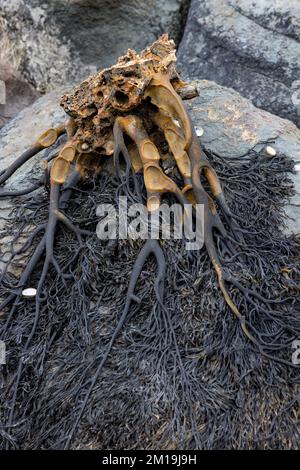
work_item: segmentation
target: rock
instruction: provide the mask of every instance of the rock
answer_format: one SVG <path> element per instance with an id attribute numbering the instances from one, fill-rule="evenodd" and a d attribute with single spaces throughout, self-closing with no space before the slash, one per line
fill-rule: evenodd
<path id="1" fill-rule="evenodd" d="M 221 85 L 231 87 L 238 91 L 244 96 L 252 100 L 255 105 L 283 117 L 291 120 L 299 126 L 300 120 L 300 6 L 299 0 L 278 0 L 271 2 L 267 0 L 222 0 L 192 0 L 185 31 L 179 49 L 179 63 L 185 75 L 191 79 L 205 79 L 212 80 Z"/>
<path id="2" fill-rule="evenodd" d="M 0 66 L 0 85 L 1 89 L 0 94 L 0 128 L 20 111 L 34 102 L 39 95 L 34 88 L 20 77 L 18 72 L 15 71 L 10 65 L 1 63 Z"/>
<path id="3" fill-rule="evenodd" d="M 255 107 L 251 102 L 232 89 L 221 86 L 213 82 L 205 80 L 196 80 L 191 83 L 198 89 L 198 96 L 193 99 L 186 101 L 187 107 L 191 115 L 196 128 L 203 128 L 203 134 L 200 138 L 201 143 L 209 150 L 224 157 L 236 158 L 246 154 L 254 145 L 258 151 L 267 145 L 260 142 L 272 141 L 271 145 L 277 152 L 291 158 L 296 162 L 300 162 L 300 130 L 292 122 Z M 298 164 L 298 170 L 293 177 L 295 188 L 297 192 L 286 208 L 286 213 L 291 219 L 288 223 L 288 232 L 300 233 L 300 169 Z"/>
<path id="4" fill-rule="evenodd" d="M 66 115 L 62 108 L 60 108 L 59 103 L 61 97 L 65 90 L 64 88 L 51 92 L 40 98 L 31 105 L 23 110 L 13 119 L 0 130 L 0 172 L 8 166 L 24 151 L 30 147 L 41 133 L 50 127 L 54 127 L 66 119 Z M 25 164 L 9 179 L 5 185 L 6 189 L 19 187 L 27 184 L 30 179 L 30 172 L 33 165 L 42 158 L 39 154 Z"/>
<path id="5" fill-rule="evenodd" d="M 200 142 L 209 150 L 225 157 L 237 158 L 247 153 L 250 149 L 261 142 L 273 140 L 272 146 L 278 154 L 282 153 L 300 163 L 300 132 L 293 123 L 262 110 L 258 109 L 248 100 L 235 91 L 205 80 L 199 80 L 190 84 L 189 90 L 198 89 L 199 96 L 185 101 L 194 123 L 198 129 L 203 129 L 203 134 L 200 138 Z M 65 114 L 58 104 L 65 89 L 60 89 L 46 95 L 24 110 L 0 130 L 0 171 L 8 165 L 29 146 L 44 129 L 62 122 L 65 118 Z M 289 233 L 300 233 L 300 170 L 293 176 L 297 193 L 285 211 L 295 220 L 290 220 L 288 229 Z M 28 183 L 32 166 L 41 159 L 39 155 L 29 162 L 13 176 L 7 186 L 20 186 Z"/>
<path id="6" fill-rule="evenodd" d="M 265 142 L 269 140 L 274 140 L 274 144 L 270 144 L 278 151 L 296 160 L 300 159 L 300 130 L 290 121 L 283 119 L 261 109 L 256 108 L 251 102 L 232 89 L 221 86 L 213 82 L 205 80 L 196 80 L 192 83 L 197 87 L 198 96 L 193 99 L 186 101 L 189 110 L 196 126 L 202 127 L 204 131 L 201 141 L 209 150 L 225 157 L 239 157 L 243 155 L 260 142 Z"/>
<path id="7" fill-rule="evenodd" d="M 30 147 L 43 131 L 50 127 L 56 126 L 67 118 L 64 112 L 58 104 L 62 95 L 66 90 L 64 89 L 59 89 L 43 96 L 22 111 L 14 118 L 7 123 L 0 131 L 0 173 L 5 169 L 23 152 Z M 8 179 L 4 186 L 5 190 L 15 190 L 23 188 L 30 187 L 34 176 L 38 174 L 42 175 L 42 168 L 40 163 L 43 151 L 27 162 Z M 11 236 L 3 236 L 3 230 L 5 227 L 5 219 L 9 214 L 15 203 L 14 199 L 0 199 L 0 209 L 1 215 L 0 224 L 1 254 L 5 253 L 11 242 Z M 5 254 L 0 262 L 0 271 L 5 265 Z M 19 243 L 24 243 L 26 238 L 20 238 Z M 19 268 L 13 270 L 15 275 L 19 272 Z"/>
<path id="8" fill-rule="evenodd" d="M 7 42 L 19 58 L 21 74 L 40 92 L 46 92 L 59 86 L 79 81 L 98 70 L 111 65 L 130 48 L 141 50 L 163 33 L 168 32 L 174 39 L 178 40 L 183 26 L 184 12 L 187 8 L 188 0 L 151 0 L 131 0 L 124 2 L 117 2 L 113 0 L 69 0 L 65 2 L 54 0 L 50 2 L 38 0 L 2 0 L 0 16 L 0 39 L 4 35 Z"/>

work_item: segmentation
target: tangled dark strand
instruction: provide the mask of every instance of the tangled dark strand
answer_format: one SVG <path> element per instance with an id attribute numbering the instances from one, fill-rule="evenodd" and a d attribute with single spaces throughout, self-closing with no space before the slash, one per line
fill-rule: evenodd
<path id="1" fill-rule="evenodd" d="M 89 235 L 82 246 L 75 232 L 61 225 L 56 234 L 55 255 L 59 266 L 64 266 L 64 283 L 53 267 L 44 282 L 45 297 L 39 312 L 39 319 L 29 345 L 25 347 L 34 324 L 35 304 L 17 296 L 13 315 L 2 317 L 2 337 L 7 343 L 8 363 L 1 371 L 1 447 L 61 448 L 66 446 L 90 386 L 94 386 L 70 445 L 74 448 L 184 448 L 299 448 L 299 372 L 291 363 L 292 342 L 300 336 L 299 305 L 299 239 L 284 235 L 281 229 L 284 204 L 292 192 L 288 172 L 292 171 L 293 163 L 282 155 L 270 158 L 253 151 L 241 160 L 228 161 L 212 154 L 206 154 L 222 181 L 231 212 L 241 227 L 244 244 L 233 238 L 232 243 L 239 247 L 239 254 L 228 255 L 219 233 L 216 238 L 222 260 L 235 281 L 250 290 L 247 296 L 232 284 L 230 294 L 239 309 L 244 312 L 251 331 L 272 357 L 285 361 L 281 363 L 263 357 L 244 335 L 220 293 L 206 251 L 186 252 L 183 240 L 162 240 L 160 244 L 164 254 L 166 270 L 163 306 L 154 281 L 156 269 L 155 259 L 149 258 L 137 282 L 134 294 L 141 302 L 132 302 L 125 325 L 111 344 L 124 304 L 133 263 L 145 243 L 120 240 L 112 245 Z M 10 214 L 7 231 L 14 229 L 16 241 L 31 233 L 31 239 L 23 248 L 11 246 L 11 268 L 2 274 L 1 294 L 17 293 L 19 281 L 11 274 L 22 265 L 28 250 L 34 251 L 44 235 L 36 227 L 47 222 L 47 192 L 36 191 L 34 198 L 29 195 Z M 104 172 L 93 181 L 74 189 L 66 209 L 74 225 L 94 233 L 97 224 L 96 207 L 99 203 L 115 203 L 115 195 L 125 193 L 128 185 L 133 198 L 135 193 L 133 178 L 127 171 L 126 182 L 119 183 Z M 13 398 L 20 356 L 23 364 L 17 396 Z M 41 259 L 31 278 L 31 285 L 38 285 L 42 263 Z M 92 380 L 104 357 L 107 361 L 94 385 Z M 264 303 L 254 302 L 252 291 L 266 299 Z M 13 423 L 7 425 L 12 406 L 15 410 Z"/>

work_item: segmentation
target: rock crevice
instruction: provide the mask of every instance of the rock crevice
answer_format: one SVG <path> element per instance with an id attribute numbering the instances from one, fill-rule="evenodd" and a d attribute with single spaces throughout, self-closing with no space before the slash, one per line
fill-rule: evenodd
<path id="1" fill-rule="evenodd" d="M 300 76 L 300 44 L 299 40 L 300 32 L 300 6 L 298 2 L 278 0 L 272 5 L 263 0 L 255 1 L 250 3 L 243 0 L 236 0 L 220 2 L 216 0 L 193 0 L 191 6 L 184 36 L 179 49 L 179 63 L 185 75 L 190 78 L 197 79 L 202 78 L 215 81 L 221 85 L 232 87 L 251 100 L 257 106 L 289 119 L 300 125 L 300 104 L 295 97 L 295 89 Z"/>

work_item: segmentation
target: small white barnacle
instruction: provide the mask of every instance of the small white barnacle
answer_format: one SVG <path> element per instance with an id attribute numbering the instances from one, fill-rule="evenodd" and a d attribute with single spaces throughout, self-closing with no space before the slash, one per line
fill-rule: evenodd
<path id="1" fill-rule="evenodd" d="M 34 288 L 27 288 L 22 291 L 23 298 L 24 297 L 28 297 L 26 298 L 34 297 L 36 296 L 37 290 Z"/>
<path id="2" fill-rule="evenodd" d="M 197 136 L 199 137 L 203 136 L 204 132 L 203 128 L 201 127 L 197 127 L 199 126 L 195 127 L 196 133 Z"/>
<path id="3" fill-rule="evenodd" d="M 300 173 L 300 163 L 298 163 L 294 166 L 294 170 L 298 173 Z"/>
<path id="4" fill-rule="evenodd" d="M 276 152 L 277 153 L 275 149 L 271 146 L 266 146 L 265 150 L 266 154 L 273 157 L 274 156 L 276 156 Z"/>

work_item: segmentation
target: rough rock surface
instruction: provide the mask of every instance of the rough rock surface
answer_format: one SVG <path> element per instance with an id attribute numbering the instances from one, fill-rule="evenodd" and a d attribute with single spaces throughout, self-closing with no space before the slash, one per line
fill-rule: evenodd
<path id="1" fill-rule="evenodd" d="M 33 87 L 25 81 L 21 79 L 18 73 L 16 73 L 14 69 L 8 65 L 3 66 L 0 59 L 0 88 L 1 86 L 0 95 L 0 128 L 20 111 L 34 102 L 39 95 Z"/>
<path id="2" fill-rule="evenodd" d="M 244 98 L 237 92 L 230 88 L 223 87 L 213 82 L 205 80 L 194 80 L 199 96 L 186 102 L 194 122 L 205 130 L 201 139 L 206 148 L 222 156 L 233 158 L 246 154 L 250 149 L 260 142 L 274 141 L 273 147 L 278 151 L 296 160 L 300 160 L 300 130 L 291 122 L 256 107 L 248 100 Z"/>
<path id="3" fill-rule="evenodd" d="M 58 105 L 59 100 L 64 90 L 56 90 L 40 98 L 30 106 L 26 108 L 4 126 L 0 130 L 0 173 L 18 157 L 22 152 L 30 147 L 35 140 L 45 129 L 57 125 L 65 120 L 65 113 Z M 39 163 L 41 158 L 42 153 L 40 153 L 22 166 L 5 184 L 5 190 L 14 190 L 30 186 L 30 182 L 32 175 L 41 174 L 42 170 Z M 0 200 L 0 212 L 2 217 L 6 217 L 9 213 L 14 204 L 14 200 L 4 199 Z M 0 239 L 1 237 L 1 230 L 5 223 L 1 217 L 0 221 Z"/>
<path id="4" fill-rule="evenodd" d="M 261 109 L 256 108 L 251 102 L 232 89 L 220 86 L 212 81 L 200 80 L 194 82 L 200 96 L 186 102 L 195 125 L 201 127 L 204 131 L 201 141 L 204 146 L 211 151 L 223 156 L 232 158 L 242 156 L 255 146 L 258 151 L 265 144 L 257 145 L 263 142 L 271 141 L 270 145 L 277 151 L 293 159 L 297 165 L 300 161 L 300 130 L 290 121 L 283 119 Z M 293 177 L 295 188 L 297 192 L 285 210 L 291 219 L 288 224 L 290 232 L 300 233 L 300 169 L 298 164 L 298 170 Z"/>
<path id="5" fill-rule="evenodd" d="M 44 92 L 59 86 L 80 81 L 91 73 L 115 63 L 116 59 L 130 48 L 141 50 L 163 33 L 168 32 L 173 39 L 178 40 L 183 27 L 183 21 L 189 0 L 130 0 L 120 2 L 113 0 L 53 0 L 49 2 L 38 0 L 1 0 L 0 21 L 0 40 L 3 35 L 19 57 L 21 74 L 40 91 Z"/>
<path id="6" fill-rule="evenodd" d="M 257 106 L 291 120 L 299 126 L 300 122 L 300 100 L 299 96 L 300 84 L 300 6 L 299 0 L 275 0 L 271 2 L 267 0 L 222 0 L 192 0 L 185 31 L 179 50 L 179 63 L 186 76 L 192 79 L 203 79 L 213 80 L 219 84 L 232 87 L 251 100 Z"/>
<path id="7" fill-rule="evenodd" d="M 58 104 L 63 93 L 64 89 L 60 89 L 51 92 L 40 98 L 31 105 L 23 110 L 13 119 L 0 130 L 0 172 L 13 162 L 22 152 L 32 145 L 37 137 L 46 129 L 57 125 L 65 120 L 66 116 L 63 110 Z M 34 163 L 40 160 L 42 154 L 39 154 L 25 164 L 9 179 L 5 185 L 6 190 L 12 187 L 16 188 L 27 183 L 30 178 L 29 173 Z"/>
<path id="8" fill-rule="evenodd" d="M 204 80 L 194 82 L 200 95 L 185 102 L 191 114 L 196 127 L 203 129 L 202 144 L 209 150 L 225 157 L 238 157 L 243 155 L 256 145 L 263 141 L 273 140 L 272 146 L 278 151 L 292 158 L 297 162 L 300 162 L 300 132 L 293 123 L 262 110 L 258 109 L 246 99 L 233 90 L 218 85 L 208 81 Z M 43 130 L 61 122 L 66 116 L 58 104 L 65 89 L 60 89 L 46 95 L 24 110 L 4 127 L 0 131 L 0 171 L 13 161 L 24 149 L 28 147 Z M 293 176 L 297 193 L 286 210 L 288 215 L 294 219 L 289 221 L 289 232 L 300 233 L 300 171 Z M 7 186 L 13 185 L 18 187 L 28 183 L 32 162 L 29 162 L 13 176 Z M 33 161 L 37 163 L 41 157 L 37 156 Z"/>

